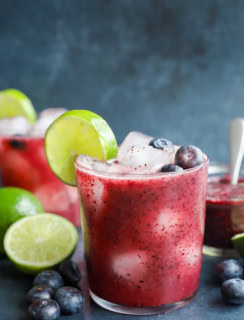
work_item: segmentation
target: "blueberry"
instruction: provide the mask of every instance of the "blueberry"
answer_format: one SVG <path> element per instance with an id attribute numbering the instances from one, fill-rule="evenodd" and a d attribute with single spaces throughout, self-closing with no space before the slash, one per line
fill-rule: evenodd
<path id="1" fill-rule="evenodd" d="M 55 296 L 55 300 L 56 300 L 60 307 L 61 313 L 64 314 L 69 315 L 77 313 L 81 310 L 82 307 L 84 302 L 84 298 L 82 294 L 78 289 L 71 287 L 63 287 L 59 289 L 58 289 Z"/>
<path id="2" fill-rule="evenodd" d="M 195 167 L 203 163 L 204 163 L 204 156 L 201 150 L 198 148 L 192 145 L 187 145 L 180 147 L 177 151 L 175 157 L 175 164 L 183 168 L 183 169 L 187 169 Z"/>
<path id="3" fill-rule="evenodd" d="M 182 169 L 180 166 L 173 164 L 167 164 L 163 166 L 160 170 L 160 172 L 179 172 L 183 171 L 183 167 Z"/>
<path id="4" fill-rule="evenodd" d="M 55 320 L 59 318 L 60 314 L 60 308 L 57 302 L 53 300 L 49 299 L 40 299 L 35 301 L 29 306 L 28 312 L 31 317 L 32 318 L 38 320 Z"/>
<path id="5" fill-rule="evenodd" d="M 166 148 L 174 148 L 174 146 L 172 142 L 166 139 L 162 138 L 155 138 L 150 141 L 149 146 L 153 146 L 151 147 L 158 149 L 162 149 L 162 150 Z"/>
<path id="6" fill-rule="evenodd" d="M 222 283 L 223 282 L 230 279 L 237 278 L 242 278 L 243 274 L 243 268 L 242 266 L 237 260 L 233 259 L 229 259 L 219 263 L 216 267 L 216 271 L 215 271 L 217 279 Z"/>
<path id="7" fill-rule="evenodd" d="M 31 303 L 32 302 L 39 299 L 51 299 L 53 294 L 53 289 L 49 287 L 46 285 L 38 285 L 29 290 L 26 296 L 27 301 Z"/>
<path id="8" fill-rule="evenodd" d="M 9 141 L 9 145 L 14 148 L 20 150 L 24 150 L 26 147 L 26 143 L 23 141 L 21 141 L 17 139 L 12 139 Z"/>
<path id="9" fill-rule="evenodd" d="M 244 280 L 236 278 L 232 279 L 230 279 L 223 282 L 221 286 L 221 293 L 224 300 L 229 303 L 238 305 L 244 303 Z"/>
<path id="10" fill-rule="evenodd" d="M 42 284 L 51 287 L 56 293 L 56 290 L 63 286 L 64 284 L 62 276 L 58 272 L 51 270 L 47 270 L 40 273 L 35 277 L 34 282 L 34 286 Z"/>
<path id="11" fill-rule="evenodd" d="M 71 285 L 75 285 L 79 282 L 81 278 L 81 274 L 79 269 L 76 263 L 71 260 L 64 260 L 59 266 L 59 271 L 63 277 L 65 281 L 66 284 Z"/>

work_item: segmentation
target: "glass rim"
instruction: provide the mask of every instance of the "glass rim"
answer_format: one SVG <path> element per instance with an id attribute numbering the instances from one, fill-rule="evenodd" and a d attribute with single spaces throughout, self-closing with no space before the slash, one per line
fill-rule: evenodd
<path id="1" fill-rule="evenodd" d="M 27 141 L 32 139 L 39 140 L 45 139 L 45 135 L 43 136 L 39 136 L 23 135 L 1 135 L 0 133 L 0 141 L 1 139 L 16 140 L 25 140 Z"/>
<path id="2" fill-rule="evenodd" d="M 142 173 L 136 173 L 138 174 L 130 173 L 117 173 L 108 172 L 100 170 L 95 170 L 82 165 L 82 164 L 78 163 L 78 159 L 79 155 L 75 156 L 74 160 L 75 166 L 75 168 L 77 168 L 81 171 L 83 171 L 87 173 L 101 177 L 113 178 L 124 179 L 135 179 L 133 180 L 140 179 L 150 179 L 163 177 L 174 176 L 179 176 L 185 174 L 187 174 L 191 172 L 198 171 L 204 167 L 209 164 L 209 160 L 208 156 L 204 153 L 204 163 L 203 163 L 198 166 L 191 168 L 178 172 L 164 172 Z"/>
<path id="3" fill-rule="evenodd" d="M 228 163 L 214 161 L 210 161 L 209 163 L 208 176 L 208 184 L 216 181 L 217 183 L 217 189 L 211 188 L 213 189 L 208 188 L 206 196 L 207 205 L 211 205 L 225 207 L 242 206 L 244 203 L 244 197 L 243 193 L 237 194 L 234 192 L 237 190 L 243 190 L 243 186 L 244 184 L 242 182 L 232 186 L 227 198 L 225 194 L 222 199 L 222 197 L 216 198 L 215 193 L 216 195 L 215 191 L 219 189 L 217 179 L 217 182 L 215 178 L 220 179 L 226 175 L 230 174 L 230 164 Z M 243 178 L 244 172 L 244 166 L 241 166 L 240 173 L 240 178 Z M 230 182 L 228 185 L 231 186 Z M 223 202 L 223 198 L 224 200 L 224 205 Z"/>

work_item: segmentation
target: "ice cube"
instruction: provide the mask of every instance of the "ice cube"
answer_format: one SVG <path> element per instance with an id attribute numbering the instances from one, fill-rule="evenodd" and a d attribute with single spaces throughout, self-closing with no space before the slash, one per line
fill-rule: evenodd
<path id="1" fill-rule="evenodd" d="M 124 174 L 131 173 L 131 168 L 127 166 L 122 164 L 118 159 L 111 159 L 113 160 L 109 160 L 107 163 L 111 164 L 110 165 L 107 172 L 110 173 Z"/>
<path id="2" fill-rule="evenodd" d="M 46 212 L 51 212 L 55 209 L 57 212 L 60 211 L 67 211 L 69 208 L 70 203 L 69 200 L 68 194 L 65 188 L 61 185 L 62 186 L 57 186 L 57 183 L 46 183 L 48 184 L 41 185 L 34 191 L 35 195 L 41 202 Z"/>
<path id="3" fill-rule="evenodd" d="M 140 132 L 132 131 L 126 137 L 120 146 L 118 152 L 118 159 L 119 159 L 123 158 L 124 154 L 133 146 L 135 145 L 148 146 L 150 141 L 154 138 L 153 137 L 146 135 Z"/>
<path id="4" fill-rule="evenodd" d="M 195 243 L 193 242 L 189 243 L 189 239 L 188 241 L 182 241 L 172 248 L 172 252 L 174 252 L 174 256 L 176 257 L 180 257 L 180 259 L 185 265 L 189 267 L 193 267 L 194 265 L 198 264 L 201 258 L 202 251 L 202 247 L 201 243 Z"/>
<path id="5" fill-rule="evenodd" d="M 113 173 L 124 174 L 132 172 L 131 168 L 121 164 L 117 159 L 111 159 L 106 162 L 94 158 L 86 155 L 79 155 L 76 159 L 77 164 L 97 172 L 106 173 Z"/>
<path id="6" fill-rule="evenodd" d="M 44 136 L 47 129 L 53 121 L 57 119 L 60 116 L 68 110 L 64 108 L 50 108 L 41 112 L 36 123 L 34 124 L 33 125 L 29 131 L 29 134 L 32 136 L 39 137 Z"/>
<path id="7" fill-rule="evenodd" d="M 147 267 L 147 257 L 146 253 L 138 250 L 139 251 L 135 251 L 123 253 L 116 256 L 115 257 L 112 262 L 112 268 L 114 273 L 120 277 L 127 279 L 136 283 L 139 283 L 140 279 L 141 281 L 145 279 L 146 279 L 148 270 Z"/>
<path id="8" fill-rule="evenodd" d="M 48 108 L 44 110 L 39 114 L 39 115 L 38 119 L 47 118 L 52 118 L 54 120 L 58 117 L 69 110 L 65 109 L 66 108 Z"/>
<path id="9" fill-rule="evenodd" d="M 79 155 L 76 159 L 76 163 L 87 168 L 92 169 L 95 171 L 106 172 L 108 171 L 111 165 L 111 163 L 105 162 L 86 155 Z"/>
<path id="10" fill-rule="evenodd" d="M 155 233 L 162 233 L 162 230 L 168 233 L 166 234 L 169 235 L 170 233 L 174 233 L 176 232 L 175 228 L 183 223 L 183 215 L 178 214 L 173 210 L 169 208 L 168 208 L 160 212 L 160 213 L 156 219 L 154 228 L 153 228 Z"/>
<path id="11" fill-rule="evenodd" d="M 30 129 L 31 125 L 28 122 L 25 117 L 19 116 L 21 117 L 5 118 L 0 120 L 0 135 L 26 135 Z"/>
<path id="12" fill-rule="evenodd" d="M 130 148 L 127 151 L 124 155 L 121 160 L 121 164 L 129 167 L 136 173 L 146 173 L 157 172 L 164 164 L 174 163 L 174 148 L 168 148 L 165 150 L 157 149 L 150 146 L 135 145 Z"/>

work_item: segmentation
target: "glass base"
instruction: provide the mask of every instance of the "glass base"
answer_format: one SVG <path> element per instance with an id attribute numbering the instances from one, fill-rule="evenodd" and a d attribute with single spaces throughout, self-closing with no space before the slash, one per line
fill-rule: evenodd
<path id="1" fill-rule="evenodd" d="M 130 315 L 151 315 L 155 314 L 166 313 L 175 310 L 184 306 L 190 302 L 196 295 L 197 291 L 190 297 L 188 298 L 172 304 L 167 304 L 155 307 L 131 307 L 112 303 L 105 300 L 101 298 L 96 295 L 90 290 L 89 289 L 91 298 L 100 306 L 110 311 L 112 311 L 118 313 Z"/>
<path id="2" fill-rule="evenodd" d="M 237 252 L 233 249 L 228 249 L 212 247 L 212 246 L 203 245 L 203 254 L 210 256 L 219 257 L 239 258 L 239 256 Z"/>

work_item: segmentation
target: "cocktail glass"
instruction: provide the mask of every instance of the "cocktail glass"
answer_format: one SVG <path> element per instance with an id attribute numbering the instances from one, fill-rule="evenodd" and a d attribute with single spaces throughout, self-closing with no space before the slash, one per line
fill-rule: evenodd
<path id="1" fill-rule="evenodd" d="M 75 162 L 77 184 L 80 196 L 81 210 L 81 221 L 91 297 L 97 304 L 112 311 L 126 314 L 143 315 L 166 312 L 182 307 L 196 295 L 199 285 L 202 256 L 202 249 L 204 230 L 206 195 L 208 172 L 208 161 L 194 168 L 174 173 L 132 174 L 120 174 L 95 171 L 84 167 L 77 156 Z"/>
<path id="2" fill-rule="evenodd" d="M 78 227 L 80 224 L 80 214 L 77 188 L 69 186 L 60 181 L 51 170 L 47 162 L 44 147 L 44 138 L 42 137 L 0 136 L 0 167 L 2 183 L 3 186 L 14 186 L 28 190 L 35 194 L 42 204 L 45 211 L 58 214 L 68 219 Z"/>

